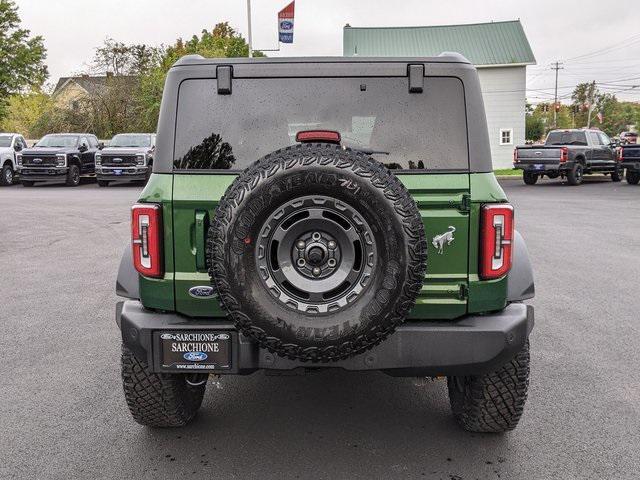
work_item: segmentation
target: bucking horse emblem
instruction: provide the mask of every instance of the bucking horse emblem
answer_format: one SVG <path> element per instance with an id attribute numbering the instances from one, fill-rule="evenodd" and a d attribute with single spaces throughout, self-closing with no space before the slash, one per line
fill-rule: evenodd
<path id="1" fill-rule="evenodd" d="M 450 245 L 455 239 L 453 234 L 456 230 L 456 228 L 452 226 L 448 226 L 449 230 L 447 232 L 435 236 L 432 241 L 433 246 L 437 249 L 439 254 L 443 254 L 444 249 L 445 245 Z"/>

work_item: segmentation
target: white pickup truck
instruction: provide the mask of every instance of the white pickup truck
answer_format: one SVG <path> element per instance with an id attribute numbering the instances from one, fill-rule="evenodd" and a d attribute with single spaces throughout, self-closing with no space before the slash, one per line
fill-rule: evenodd
<path id="1" fill-rule="evenodd" d="M 6 186 L 14 184 L 15 173 L 17 169 L 16 157 L 16 153 L 21 151 L 25 148 L 27 148 L 27 144 L 23 136 L 15 133 L 0 133 L 0 162 L 1 168 L 0 185 Z"/>

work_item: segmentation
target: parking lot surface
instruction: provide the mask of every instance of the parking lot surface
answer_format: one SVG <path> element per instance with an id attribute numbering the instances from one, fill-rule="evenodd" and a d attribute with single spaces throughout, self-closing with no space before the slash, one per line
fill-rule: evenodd
<path id="1" fill-rule="evenodd" d="M 123 399 L 119 373 L 119 333 L 114 320 L 116 270 L 129 237 L 129 207 L 137 198 L 140 186 L 99 188 L 89 183 L 74 189 L 57 186 L 0 188 L 1 333 L 0 338 L 0 478 L 278 478 L 371 479 L 375 478 L 508 479 L 637 478 L 640 464 L 640 188 L 591 177 L 581 187 L 569 187 L 550 180 L 528 188 L 516 179 L 501 182 L 516 208 L 516 225 L 527 241 L 536 273 L 536 326 L 532 335 L 532 370 L 529 400 L 519 428 L 503 436 L 465 433 L 451 417 L 444 381 L 422 382 L 389 377 L 381 373 L 352 373 L 328 371 L 302 376 L 269 377 L 259 372 L 251 376 L 222 378 L 219 387 L 210 383 L 198 419 L 189 427 L 171 430 L 148 429 L 133 423 Z"/>

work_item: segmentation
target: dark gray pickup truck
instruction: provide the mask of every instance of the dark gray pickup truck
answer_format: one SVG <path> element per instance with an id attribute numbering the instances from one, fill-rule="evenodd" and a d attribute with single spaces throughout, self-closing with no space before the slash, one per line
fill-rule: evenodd
<path id="1" fill-rule="evenodd" d="M 626 179 L 629 184 L 636 185 L 640 182 L 640 144 L 628 144 L 619 148 L 618 153 L 618 159 L 621 167 L 626 169 Z"/>
<path id="2" fill-rule="evenodd" d="M 605 133 L 594 129 L 573 129 L 569 130 L 554 130 L 549 133 L 544 145 L 537 145 L 517 146 L 514 152 L 514 168 L 523 170 L 523 180 L 528 185 L 533 185 L 543 176 L 553 179 L 560 177 L 567 180 L 570 185 L 578 185 L 582 183 L 584 174 L 600 173 L 610 174 L 613 181 L 618 182 L 622 180 L 624 170 L 616 155 L 616 146 Z"/>

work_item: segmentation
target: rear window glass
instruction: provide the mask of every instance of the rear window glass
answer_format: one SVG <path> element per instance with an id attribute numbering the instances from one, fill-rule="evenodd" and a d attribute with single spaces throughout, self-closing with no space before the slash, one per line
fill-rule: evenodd
<path id="1" fill-rule="evenodd" d="M 585 132 L 549 132 L 546 142 L 547 145 L 587 145 L 587 141 L 586 137 Z"/>
<path id="2" fill-rule="evenodd" d="M 406 77 L 400 78 L 297 78 L 233 79 L 233 95 L 218 95 L 216 79 L 186 80 L 180 87 L 174 162 L 175 169 L 226 169 L 241 170 L 268 153 L 295 144 L 296 132 L 308 130 L 334 130 L 340 132 L 343 146 L 363 150 L 392 169 L 469 170 L 463 85 L 458 78 L 425 78 L 424 93 L 410 95 Z"/>

